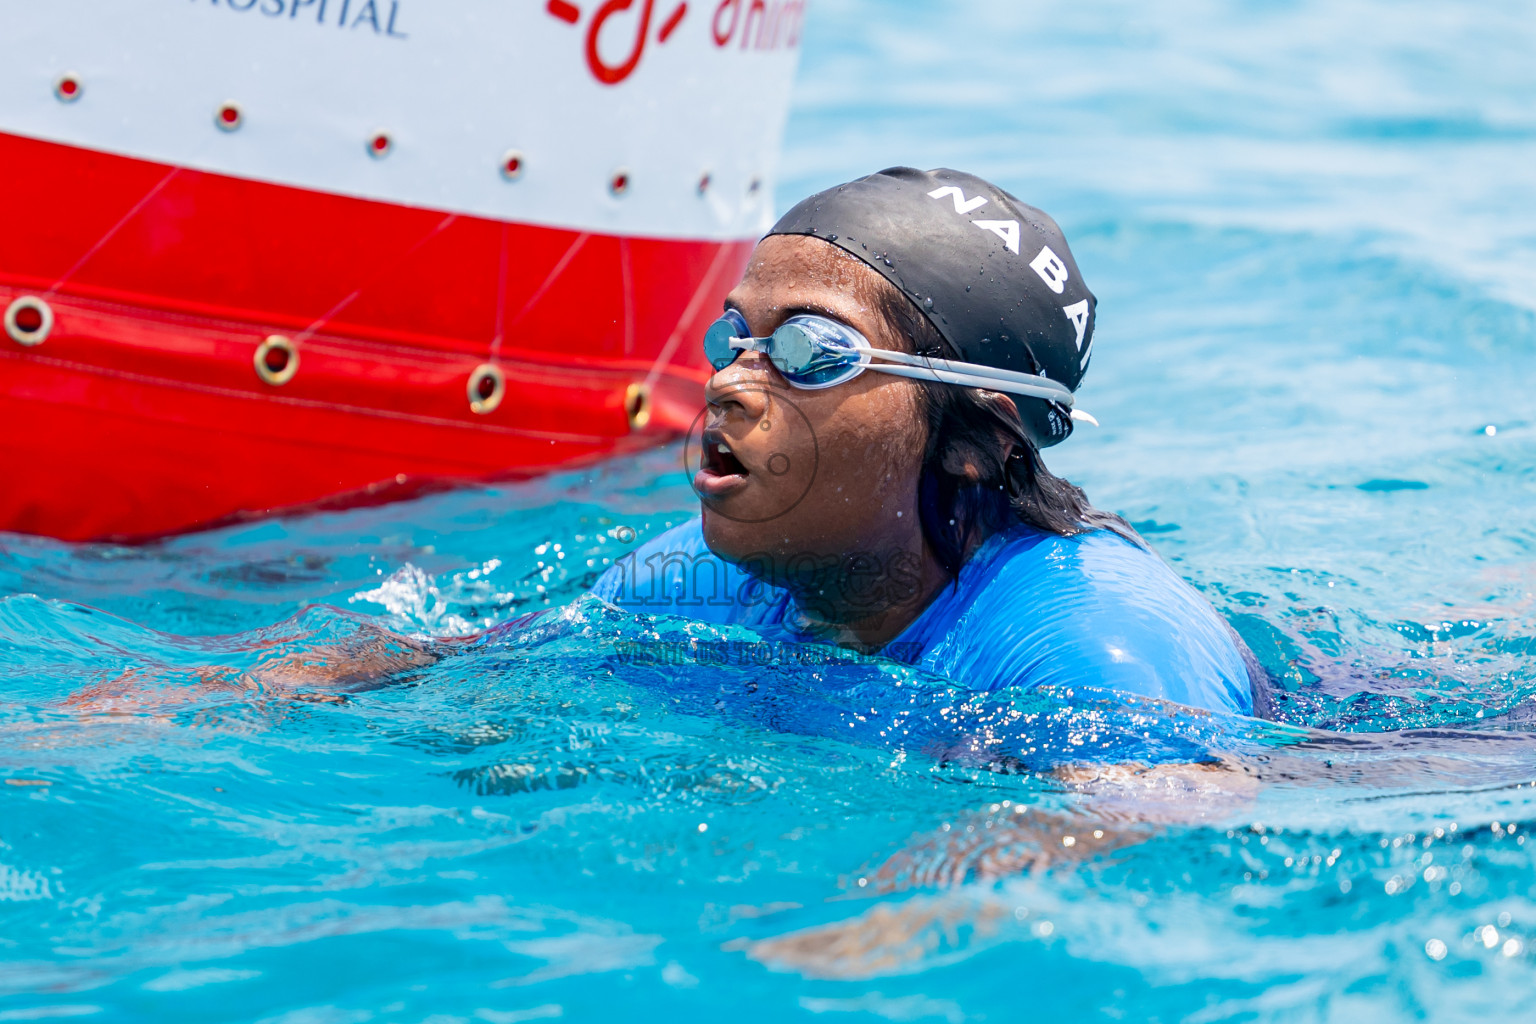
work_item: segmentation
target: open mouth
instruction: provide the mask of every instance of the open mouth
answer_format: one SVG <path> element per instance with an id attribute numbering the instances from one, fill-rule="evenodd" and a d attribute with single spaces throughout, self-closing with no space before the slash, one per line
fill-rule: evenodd
<path id="1" fill-rule="evenodd" d="M 744 484 L 750 473 L 732 450 L 728 442 L 718 432 L 706 431 L 703 436 L 700 469 L 695 475 L 694 486 L 701 495 L 718 496 Z"/>

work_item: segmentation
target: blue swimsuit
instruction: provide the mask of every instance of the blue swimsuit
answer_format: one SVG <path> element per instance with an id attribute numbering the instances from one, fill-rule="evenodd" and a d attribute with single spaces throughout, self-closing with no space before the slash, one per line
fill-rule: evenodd
<path id="1" fill-rule="evenodd" d="M 880 653 L 947 678 L 977 692 L 1049 684 L 1103 687 L 1220 712 L 1253 714 L 1253 685 L 1236 637 L 1208 602 L 1155 554 L 1103 529 L 1063 538 L 1021 524 L 989 537 L 963 566 L 956 586 L 944 586 L 922 613 Z M 629 610 L 747 626 L 771 639 L 814 642 L 796 623 L 801 619 L 788 592 L 762 584 L 707 550 L 700 520 L 694 519 L 662 534 L 616 562 L 596 583 L 592 594 Z"/>

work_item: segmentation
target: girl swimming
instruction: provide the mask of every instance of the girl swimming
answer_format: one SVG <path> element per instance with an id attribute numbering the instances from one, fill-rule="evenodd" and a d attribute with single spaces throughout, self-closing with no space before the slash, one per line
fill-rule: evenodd
<path id="1" fill-rule="evenodd" d="M 1074 393 L 1092 357 L 1095 303 L 1054 220 L 980 178 L 950 170 L 892 168 L 812 196 L 791 209 L 761 242 L 703 345 L 717 372 L 709 382 L 695 482 L 702 515 L 646 543 L 605 573 L 593 593 L 625 608 L 750 626 L 769 639 L 835 643 L 909 662 L 978 691 L 1050 683 L 1091 686 L 1218 711 L 1251 714 L 1266 707 L 1265 676 L 1243 643 L 1208 603 L 1156 556 L 1123 518 L 1094 508 L 1080 489 L 1048 472 L 1040 453 L 1090 417 L 1075 409 Z"/>

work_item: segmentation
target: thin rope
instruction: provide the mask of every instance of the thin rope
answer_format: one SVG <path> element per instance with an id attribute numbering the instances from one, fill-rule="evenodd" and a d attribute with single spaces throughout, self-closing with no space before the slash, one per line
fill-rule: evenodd
<path id="1" fill-rule="evenodd" d="M 458 215 L 450 213 L 436 227 L 405 252 L 392 261 L 378 268 L 375 273 L 321 317 L 315 321 L 292 339 L 296 343 L 306 340 L 360 296 L 363 291 L 387 271 L 392 269 L 409 257 L 458 219 Z"/>
<path id="2" fill-rule="evenodd" d="M 696 314 L 719 268 L 734 247 L 727 244 L 721 246 L 702 278 L 673 332 L 653 363 L 643 383 L 643 387 L 650 391 L 662 372 L 662 368 L 669 360 L 682 340 L 684 326 L 689 323 Z"/>
<path id="3" fill-rule="evenodd" d="M 626 357 L 632 353 L 634 338 L 634 310 L 632 274 L 628 240 L 624 238 L 619 238 L 619 250 L 621 277 L 621 294 L 624 318 L 623 353 Z"/>
<path id="4" fill-rule="evenodd" d="M 583 233 L 577 237 L 540 286 L 508 325 L 508 329 L 517 325 L 536 305 L 563 272 L 591 235 Z"/>
<path id="5" fill-rule="evenodd" d="M 183 167 L 174 167 L 121 218 L 86 251 L 67 272 L 52 285 L 45 294 L 45 298 L 50 298 L 104 246 L 182 171 Z"/>
<path id="6" fill-rule="evenodd" d="M 497 284 L 497 300 L 495 332 L 490 349 L 489 363 L 497 363 L 504 335 L 504 318 L 506 291 L 508 248 L 508 224 L 503 222 L 501 226 L 499 268 Z"/>

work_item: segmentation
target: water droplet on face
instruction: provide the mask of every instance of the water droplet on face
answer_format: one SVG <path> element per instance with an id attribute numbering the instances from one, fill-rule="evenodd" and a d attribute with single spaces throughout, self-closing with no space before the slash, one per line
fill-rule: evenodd
<path id="1" fill-rule="evenodd" d="M 925 309 L 931 310 L 934 305 L 933 300 L 930 296 L 924 299 L 924 305 Z"/>

